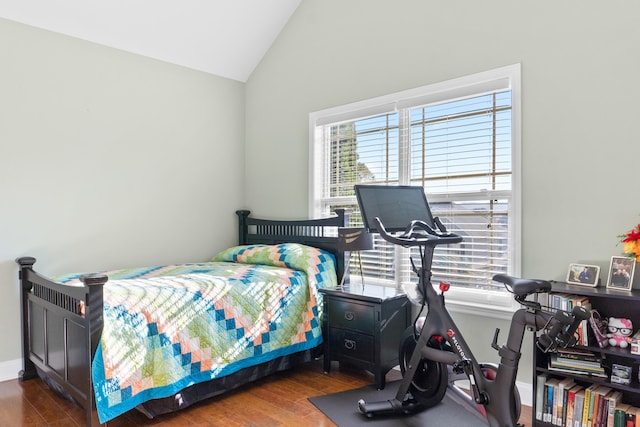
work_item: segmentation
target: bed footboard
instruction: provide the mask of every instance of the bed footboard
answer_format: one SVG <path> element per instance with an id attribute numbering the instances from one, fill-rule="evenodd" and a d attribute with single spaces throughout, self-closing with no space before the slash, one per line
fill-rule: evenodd
<path id="1" fill-rule="evenodd" d="M 32 268 L 37 259 L 30 257 L 23 257 L 16 260 L 20 267 L 22 333 L 23 337 L 23 369 L 20 373 L 21 382 L 36 377 L 39 369 L 59 385 L 66 396 L 71 398 L 87 412 L 87 426 L 98 424 L 94 409 L 94 396 L 92 387 L 91 364 L 99 343 L 103 327 L 103 286 L 108 279 L 106 275 L 100 274 L 81 276 L 82 286 L 68 286 L 54 282 L 36 273 Z"/>

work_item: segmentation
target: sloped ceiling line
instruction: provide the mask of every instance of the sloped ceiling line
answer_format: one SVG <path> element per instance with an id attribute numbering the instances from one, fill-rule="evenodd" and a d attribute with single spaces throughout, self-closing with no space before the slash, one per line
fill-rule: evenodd
<path id="1" fill-rule="evenodd" d="M 145 56 L 246 83 L 252 73 L 302 0 L 63 0 L 0 0 L 0 17 L 10 20 Z"/>

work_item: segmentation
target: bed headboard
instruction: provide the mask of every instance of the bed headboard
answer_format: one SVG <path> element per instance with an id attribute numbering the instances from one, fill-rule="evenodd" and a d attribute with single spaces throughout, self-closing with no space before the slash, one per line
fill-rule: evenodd
<path id="1" fill-rule="evenodd" d="M 345 253 L 339 249 L 338 240 L 338 227 L 347 227 L 349 222 L 349 211 L 344 209 L 335 209 L 336 216 L 321 219 L 303 220 L 270 220 L 251 218 L 249 210 L 241 210 L 235 211 L 239 218 L 239 245 L 257 244 L 299 243 L 326 250 L 335 255 L 337 263 L 337 273 L 339 283 L 344 274 L 346 262 Z"/>

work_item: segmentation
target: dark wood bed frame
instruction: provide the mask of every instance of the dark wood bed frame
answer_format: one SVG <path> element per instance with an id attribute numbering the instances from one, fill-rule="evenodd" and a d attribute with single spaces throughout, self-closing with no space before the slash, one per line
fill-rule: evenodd
<path id="1" fill-rule="evenodd" d="M 90 274 L 81 276 L 82 286 L 71 286 L 57 283 L 36 272 L 33 268 L 36 259 L 32 257 L 21 257 L 16 260 L 20 267 L 23 369 L 18 376 L 22 382 L 40 376 L 57 392 L 74 401 L 85 410 L 87 426 L 99 425 L 95 408 L 91 369 L 92 361 L 99 343 L 103 327 L 103 285 L 109 280 L 105 274 Z M 236 212 L 239 218 L 239 244 L 273 244 L 289 242 L 305 244 L 327 250 L 336 256 L 338 279 L 345 273 L 345 254 L 338 249 L 337 228 L 348 226 L 349 218 L 348 212 L 343 209 L 336 209 L 336 216 L 324 219 L 287 221 L 249 218 L 249 210 L 240 210 Z"/>

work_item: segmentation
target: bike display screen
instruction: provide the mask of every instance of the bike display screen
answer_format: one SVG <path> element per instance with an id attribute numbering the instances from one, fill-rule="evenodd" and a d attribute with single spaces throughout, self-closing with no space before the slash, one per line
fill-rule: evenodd
<path id="1" fill-rule="evenodd" d="M 387 231 L 392 232 L 403 231 L 412 220 L 420 220 L 435 228 L 434 221 L 423 188 L 418 186 L 396 186 L 374 185 L 355 185 L 354 187 L 365 227 L 370 234 L 378 232 L 374 218 L 379 217 Z"/>

